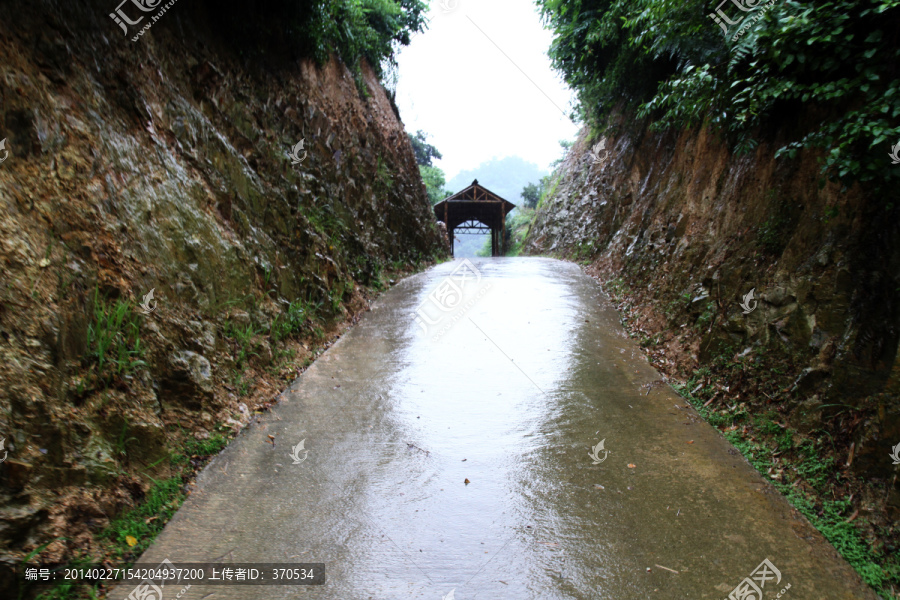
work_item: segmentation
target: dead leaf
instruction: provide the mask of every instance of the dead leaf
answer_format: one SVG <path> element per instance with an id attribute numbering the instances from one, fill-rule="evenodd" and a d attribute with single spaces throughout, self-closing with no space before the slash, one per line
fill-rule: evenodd
<path id="1" fill-rule="evenodd" d="M 133 547 L 137 544 L 138 540 L 132 536 L 126 536 L 126 543 L 127 543 L 129 547 Z"/>
<path id="2" fill-rule="evenodd" d="M 636 465 L 631 463 L 627 464 L 628 468 L 636 468 Z"/>
<path id="3" fill-rule="evenodd" d="M 685 442 L 688 444 L 692 444 L 695 442 L 692 440 Z"/>
<path id="4" fill-rule="evenodd" d="M 464 482 L 467 486 L 470 482 L 471 481 L 466 478 L 464 481 Z"/>

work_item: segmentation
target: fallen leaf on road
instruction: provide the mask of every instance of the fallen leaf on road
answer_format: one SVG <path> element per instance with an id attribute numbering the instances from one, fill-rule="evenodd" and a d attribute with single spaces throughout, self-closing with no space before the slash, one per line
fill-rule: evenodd
<path id="1" fill-rule="evenodd" d="M 627 468 L 636 468 L 636 465 L 634 464 L 629 463 L 627 466 L 629 467 Z"/>
<path id="2" fill-rule="evenodd" d="M 685 442 L 688 444 L 692 444 L 695 442 L 692 440 Z"/>
<path id="3" fill-rule="evenodd" d="M 464 481 L 464 482 L 467 486 L 470 482 L 471 481 L 466 478 Z"/>

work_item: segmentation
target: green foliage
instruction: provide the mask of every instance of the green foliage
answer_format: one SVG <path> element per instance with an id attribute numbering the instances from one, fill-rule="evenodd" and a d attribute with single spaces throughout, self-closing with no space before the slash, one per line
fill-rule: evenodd
<path id="1" fill-rule="evenodd" d="M 318 233 L 325 239 L 330 240 L 341 237 L 345 229 L 344 223 L 338 218 L 332 205 L 328 203 L 316 204 L 303 207 L 303 213 L 314 229 Z M 381 168 L 381 164 L 379 159 L 379 168 Z"/>
<path id="2" fill-rule="evenodd" d="M 574 248 L 574 252 L 572 256 L 572 260 L 579 262 L 591 262 L 587 260 L 595 254 L 595 241 L 593 240 L 583 240 L 577 243 Z"/>
<path id="3" fill-rule="evenodd" d="M 232 339 L 235 343 L 235 349 L 234 358 L 236 368 L 240 369 L 251 355 L 256 355 L 253 351 L 253 346 L 252 339 L 260 332 L 252 324 L 240 325 L 231 321 L 226 321 L 223 330 L 224 336 Z"/>
<path id="4" fill-rule="evenodd" d="M 211 433 L 207 439 L 203 440 L 199 440 L 193 437 L 189 437 L 182 447 L 182 452 L 173 455 L 172 460 L 173 464 L 187 464 L 191 457 L 197 457 L 204 458 L 216 455 L 224 449 L 228 443 L 228 438 L 220 433 Z"/>
<path id="5" fill-rule="evenodd" d="M 536 207 L 541 195 L 541 188 L 537 185 L 529 182 L 523 189 L 521 193 L 524 207 L 532 209 Z"/>
<path id="6" fill-rule="evenodd" d="M 128 426 L 129 424 L 127 418 L 126 418 L 121 431 L 115 442 L 115 451 L 118 456 L 127 456 L 127 448 L 131 441 L 136 441 L 135 442 L 139 441 L 136 437 L 127 437 Z"/>
<path id="7" fill-rule="evenodd" d="M 738 429 L 726 430 L 725 436 L 763 476 L 767 478 L 826 538 L 855 569 L 866 583 L 879 591 L 883 598 L 894 598 L 889 589 L 900 581 L 900 561 L 897 557 L 874 551 L 861 532 L 847 517 L 852 506 L 849 499 L 832 500 L 832 479 L 837 471 L 834 458 L 829 455 L 822 439 L 805 439 L 798 444 L 794 443 L 794 432 L 789 428 L 778 424 L 779 414 L 773 411 L 753 417 L 744 409 L 719 410 L 706 406 L 701 396 L 710 396 L 714 393 L 711 386 L 697 390 L 697 395 L 689 391 L 713 373 L 706 366 L 696 371 L 693 378 L 683 385 L 673 385 L 677 392 L 691 403 L 702 417 L 715 427 L 723 428 L 750 420 L 756 431 L 748 437 Z M 772 439 L 776 445 L 774 450 L 761 441 L 756 440 L 757 435 Z M 791 453 L 779 464 L 774 463 L 774 452 Z M 814 492 L 805 491 L 796 484 L 806 482 Z M 782 477 L 773 477 L 773 472 L 781 466 Z"/>
<path id="8" fill-rule="evenodd" d="M 353 291 L 353 286 L 352 282 L 337 281 L 328 292 L 328 297 L 329 307 L 332 315 L 335 316 L 339 315 L 343 310 L 342 306 L 345 295 Z"/>
<path id="9" fill-rule="evenodd" d="M 442 159 L 442 156 L 435 146 L 427 143 L 428 135 L 422 130 L 418 130 L 415 135 L 407 132 L 409 138 L 415 154 L 416 160 L 418 165 L 428 167 L 432 167 L 432 159 Z"/>
<path id="10" fill-rule="evenodd" d="M 538 204 L 538 209 L 542 206 L 545 200 L 554 196 L 559 185 L 561 177 L 546 176 L 541 179 L 541 188 L 542 192 Z"/>
<path id="11" fill-rule="evenodd" d="M 300 333 L 307 322 L 315 320 L 320 305 L 307 301 L 296 299 L 289 304 L 284 313 L 277 316 L 273 321 L 270 331 L 271 337 L 276 341 L 281 341 L 284 339 Z"/>
<path id="12" fill-rule="evenodd" d="M 333 51 L 357 76 L 357 84 L 364 90 L 360 77 L 360 63 L 364 58 L 380 77 L 396 63 L 395 55 L 398 48 L 409 44 L 412 35 L 425 29 L 427 4 L 421 0 L 259 0 L 250 3 L 237 0 L 207 1 L 208 12 L 225 35 L 240 42 L 238 50 L 254 54 L 281 53 L 312 57 L 321 63 L 326 62 Z"/>
<path id="13" fill-rule="evenodd" d="M 707 329 L 715 316 L 715 310 L 716 306 L 714 302 L 709 301 L 703 311 L 698 318 L 695 325 L 697 329 L 701 331 Z"/>
<path id="14" fill-rule="evenodd" d="M 93 319 L 87 329 L 87 353 L 84 358 L 95 367 L 98 378 L 107 383 L 118 377 L 125 375 L 146 364 L 143 360 L 144 350 L 141 344 L 139 318 L 134 314 L 132 302 L 119 300 L 112 302 L 100 297 L 99 290 L 95 288 L 93 303 Z"/>
<path id="15" fill-rule="evenodd" d="M 708 16 L 711 8 L 705 0 L 538 0 L 544 20 L 557 34 L 549 52 L 554 65 L 577 92 L 580 102 L 579 112 L 596 129 L 602 128 L 604 116 L 616 105 L 637 111 L 638 116 L 654 118 L 656 128 L 680 128 L 705 123 L 722 132 L 738 152 L 751 152 L 764 132 L 776 126 L 789 136 L 776 155 L 793 158 L 801 148 L 822 148 L 822 172 L 846 185 L 862 181 L 887 191 L 900 177 L 900 166 L 891 166 L 888 152 L 892 143 L 900 140 L 900 82 L 896 68 L 900 54 L 895 32 L 900 30 L 900 0 L 833 0 L 822 2 L 783 0 L 754 16 L 742 36 L 723 37 L 721 29 Z M 795 126 L 801 114 L 810 119 L 800 131 Z M 815 113 L 802 110 L 814 106 Z"/>
<path id="16" fill-rule="evenodd" d="M 380 155 L 377 160 L 376 173 L 376 179 L 377 187 L 379 187 L 382 192 L 388 192 L 393 183 L 393 178 L 390 169 Z"/>
<path id="17" fill-rule="evenodd" d="M 479 257 L 492 257 L 492 246 L 491 235 L 484 236 L 485 240 L 483 245 L 480 249 L 476 251 L 475 255 Z"/>
<path id="18" fill-rule="evenodd" d="M 446 184 L 445 177 L 443 170 L 437 167 L 420 165 L 419 170 L 427 191 L 429 201 L 432 206 L 442 201 L 453 193 L 445 188 Z"/>
<path id="19" fill-rule="evenodd" d="M 173 515 L 184 499 L 181 477 L 174 477 L 163 481 L 155 482 L 142 503 L 113 520 L 100 537 L 112 540 L 118 545 L 120 555 L 137 556 L 146 549 Z M 136 546 L 129 547 L 126 539 L 129 535 L 137 540 Z"/>
<path id="20" fill-rule="evenodd" d="M 523 207 L 516 207 L 507 218 L 507 224 L 508 236 L 510 241 L 509 248 L 506 255 L 513 257 L 518 256 L 521 252 L 535 215 L 535 210 Z"/>

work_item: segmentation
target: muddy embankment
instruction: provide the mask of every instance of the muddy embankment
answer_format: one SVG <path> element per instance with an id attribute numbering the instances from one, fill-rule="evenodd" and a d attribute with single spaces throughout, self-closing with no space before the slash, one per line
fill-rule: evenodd
<path id="1" fill-rule="evenodd" d="M 177 4 L 134 43 L 109 16 L 116 2 L 47 2 L 0 5 L 0 135 L 9 154 L 0 166 L 0 431 L 7 459 L 0 465 L 0 561 L 7 566 L 44 542 L 55 540 L 40 556 L 51 561 L 94 550 L 95 537 L 120 511 L 141 501 L 151 476 L 164 479 L 168 456 L 189 440 L 205 440 L 225 426 L 238 430 L 337 333 L 338 324 L 352 320 L 387 279 L 383 270 L 421 264 L 444 252 L 405 131 L 387 93 L 370 69 L 363 67 L 364 96 L 346 67 L 335 59 L 321 67 L 308 60 L 279 61 L 245 58 L 237 45 L 210 26 L 200 7 Z M 139 306 L 152 289 L 151 312 L 146 315 Z M 288 154 L 302 139 L 304 147 L 293 161 Z"/>
<path id="2" fill-rule="evenodd" d="M 677 133 L 652 132 L 643 124 L 619 115 L 612 118 L 606 135 L 591 139 L 584 132 L 566 158 L 541 205 L 526 240 L 525 253 L 555 255 L 580 262 L 606 285 L 657 367 L 674 380 L 697 382 L 709 410 L 743 410 L 748 416 L 770 414 L 773 422 L 805 436 L 829 438 L 839 475 L 877 486 L 855 497 L 862 515 L 878 513 L 888 524 L 900 517 L 900 495 L 890 446 L 900 443 L 900 358 L 897 353 L 900 330 L 900 251 L 897 201 L 823 182 L 816 153 L 807 152 L 792 160 L 774 158 L 775 151 L 786 142 L 775 135 L 762 141 L 752 154 L 737 157 L 720 138 L 704 128 Z"/>

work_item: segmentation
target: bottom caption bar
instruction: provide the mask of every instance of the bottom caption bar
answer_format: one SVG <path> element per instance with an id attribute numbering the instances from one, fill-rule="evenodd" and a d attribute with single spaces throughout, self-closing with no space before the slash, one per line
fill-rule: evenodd
<path id="1" fill-rule="evenodd" d="M 67 582 L 87 584 L 114 583 L 142 585 L 159 588 L 170 585 L 321 585 L 326 582 L 325 563 L 173 563 L 167 559 L 157 565 L 135 563 L 129 567 L 118 567 L 105 565 L 85 566 L 20 564 L 16 567 L 20 577 L 27 583 L 33 584 Z"/>

